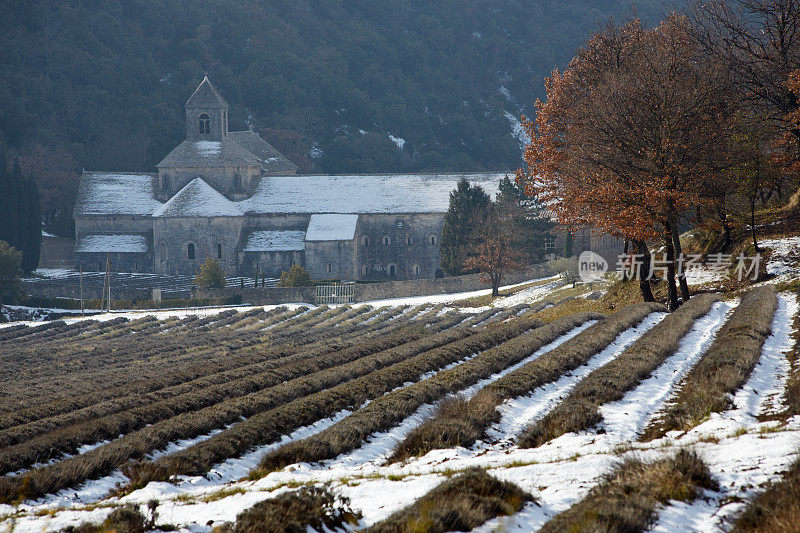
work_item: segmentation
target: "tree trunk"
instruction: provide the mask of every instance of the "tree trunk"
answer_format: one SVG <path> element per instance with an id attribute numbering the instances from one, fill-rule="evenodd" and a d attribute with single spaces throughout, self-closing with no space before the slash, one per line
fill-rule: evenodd
<path id="1" fill-rule="evenodd" d="M 666 278 L 668 294 L 668 306 L 670 311 L 676 310 L 679 306 L 677 291 L 675 283 L 675 257 L 671 234 L 667 233 L 664 237 L 664 242 L 666 249 L 667 273 Z"/>
<path id="2" fill-rule="evenodd" d="M 755 253 L 757 254 L 760 252 L 757 240 L 756 231 L 755 217 L 756 203 L 756 198 L 754 194 L 750 200 L 750 218 L 751 232 L 754 245 Z"/>
<path id="3" fill-rule="evenodd" d="M 680 241 L 680 237 L 678 231 L 678 223 L 673 219 L 669 223 L 672 240 L 674 257 L 679 261 L 683 261 L 682 247 Z M 684 304 L 690 299 L 690 295 L 683 265 L 677 263 L 678 271 L 679 269 L 677 276 L 680 288 L 681 296 Z M 674 258 L 672 264 L 676 264 Z"/>
<path id="4" fill-rule="evenodd" d="M 492 295 L 491 293 L 492 298 L 499 296 L 499 287 L 501 279 L 500 280 L 500 275 L 494 275 L 494 274 L 489 277 L 491 277 L 492 285 Z"/>
<path id="5" fill-rule="evenodd" d="M 623 254 L 627 260 L 628 257 L 629 251 L 629 244 L 631 242 L 627 239 L 624 240 L 624 245 Z M 622 272 L 622 279 L 623 283 L 628 281 L 627 274 L 627 269 L 623 267 Z"/>
<path id="6" fill-rule="evenodd" d="M 651 290 L 649 281 L 647 278 L 650 269 L 651 259 L 648 248 L 645 242 L 636 240 L 634 242 L 637 254 L 642 255 L 641 270 L 638 277 L 640 289 L 644 302 L 654 302 L 655 300 Z"/>

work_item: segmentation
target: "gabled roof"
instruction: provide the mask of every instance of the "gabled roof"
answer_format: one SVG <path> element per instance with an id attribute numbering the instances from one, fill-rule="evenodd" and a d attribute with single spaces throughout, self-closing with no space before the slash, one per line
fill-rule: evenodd
<path id="1" fill-rule="evenodd" d="M 258 158 L 234 140 L 229 137 L 221 141 L 191 140 L 185 140 L 170 152 L 156 167 L 160 168 L 169 167 L 214 167 L 239 166 L 261 166 Z"/>
<path id="2" fill-rule="evenodd" d="M 200 84 L 185 104 L 185 108 L 228 108 L 227 103 L 213 86 L 207 76 L 204 77 Z"/>
<path id="3" fill-rule="evenodd" d="M 128 253 L 143 253 L 147 252 L 148 248 L 147 238 L 142 235 L 120 234 L 114 235 L 84 235 L 78 238 L 75 248 L 75 252 Z"/>
<path id="4" fill-rule="evenodd" d="M 230 201 L 200 178 L 195 178 L 184 187 L 168 201 L 153 213 L 153 217 L 171 217 L 175 218 L 186 217 L 212 217 L 239 216 L 243 214 L 237 203 Z"/>
<path id="5" fill-rule="evenodd" d="M 149 216 L 162 205 L 154 196 L 154 175 L 141 173 L 97 172 L 83 172 L 79 186 L 74 211 L 76 217 L 91 215 L 132 215 Z"/>
<path id="6" fill-rule="evenodd" d="M 305 231 L 300 230 L 266 230 L 262 231 L 254 231 L 248 236 L 245 247 L 243 251 L 248 252 L 294 251 L 301 251 L 305 249 L 304 240 Z"/>
<path id="7" fill-rule="evenodd" d="M 328 241 L 351 240 L 354 238 L 358 219 L 358 214 L 315 214 L 311 216 L 305 238 L 306 241 Z"/>
<path id="8" fill-rule="evenodd" d="M 251 130 L 230 132 L 227 135 L 245 149 L 256 156 L 260 161 L 262 170 L 267 173 L 293 173 L 297 171 L 298 167 L 272 146 L 261 138 L 257 133 Z"/>
<path id="9" fill-rule="evenodd" d="M 480 185 L 488 195 L 494 197 L 498 190 L 500 181 L 505 173 L 462 174 L 455 173 L 432 175 L 349 175 L 335 176 L 313 175 L 289 176 L 263 176 L 251 198 L 239 202 L 245 212 L 258 214 L 279 213 L 338 213 L 361 214 L 445 213 L 449 206 L 449 196 L 460 178 L 465 177 L 474 185 Z"/>

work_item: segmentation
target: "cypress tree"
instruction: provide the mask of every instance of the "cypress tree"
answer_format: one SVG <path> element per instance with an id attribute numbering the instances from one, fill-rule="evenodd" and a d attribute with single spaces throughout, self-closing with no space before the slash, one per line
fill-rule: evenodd
<path id="1" fill-rule="evenodd" d="M 15 158 L 12 168 L 10 181 L 11 191 L 10 190 L 12 220 L 11 221 L 11 239 L 8 243 L 23 253 L 23 258 L 27 251 L 27 234 L 25 230 L 27 219 L 25 211 L 26 207 L 24 185 L 21 170 L 18 159 Z"/>
<path id="2" fill-rule="evenodd" d="M 475 224 L 488 207 L 489 197 L 480 186 L 471 186 L 466 178 L 462 178 L 458 183 L 456 189 L 450 193 L 449 207 L 444 219 L 440 244 L 441 260 L 441 268 L 450 275 L 459 275 L 477 271 L 474 269 L 467 269 L 465 264 Z"/>
<path id="3" fill-rule="evenodd" d="M 26 216 L 27 250 L 23 257 L 23 262 L 22 267 L 25 272 L 30 272 L 38 268 L 41 250 L 41 244 L 42 232 L 40 196 L 37 184 L 31 175 L 24 178 L 26 192 L 25 196 L 26 200 Z"/>
<path id="4" fill-rule="evenodd" d="M 10 173 L 8 169 L 7 158 L 5 145 L 0 144 L 0 211 L 3 215 L 4 223 L 0 225 L 0 241 L 11 242 L 12 236 L 13 219 L 15 215 L 12 202 L 11 193 Z"/>

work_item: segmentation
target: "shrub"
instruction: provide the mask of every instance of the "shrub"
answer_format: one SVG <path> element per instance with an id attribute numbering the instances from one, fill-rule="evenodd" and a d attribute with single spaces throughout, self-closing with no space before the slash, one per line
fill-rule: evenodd
<path id="1" fill-rule="evenodd" d="M 293 265 L 288 272 L 284 271 L 281 274 L 279 283 L 281 287 L 296 287 L 309 286 L 313 285 L 311 281 L 310 274 L 304 268 L 299 265 Z"/>
<path id="2" fill-rule="evenodd" d="M 210 257 L 207 257 L 196 276 L 195 281 L 196 285 L 202 288 L 224 288 L 226 284 L 226 274 L 218 261 Z"/>
<path id="3" fill-rule="evenodd" d="M 0 241 L 0 305 L 7 303 L 13 303 L 19 300 L 22 296 L 22 290 L 20 281 L 21 267 L 23 257 L 22 252 L 17 250 L 4 241 Z"/>
<path id="4" fill-rule="evenodd" d="M 697 498 L 703 489 L 718 490 L 718 484 L 712 477 L 705 463 L 693 452 L 681 450 L 675 456 L 652 463 L 644 463 L 637 459 L 628 459 L 619 464 L 613 471 L 606 475 L 604 481 L 593 488 L 585 498 L 547 522 L 541 530 L 542 533 L 570 532 L 629 531 L 644 531 L 656 516 L 656 508 L 673 500 L 688 502 Z"/>
<path id="5" fill-rule="evenodd" d="M 578 271 L 578 262 L 576 257 L 558 257 L 547 262 L 549 269 L 553 272 L 560 275 L 567 283 L 573 283 L 579 280 Z"/>
<path id="6" fill-rule="evenodd" d="M 745 383 L 760 357 L 763 344 L 770 333 L 773 316 L 778 304 L 774 286 L 762 286 L 745 293 L 740 303 L 700 361 L 691 369 L 682 382 L 677 397 L 662 418 L 646 430 L 644 439 L 657 438 L 672 430 L 686 430 L 697 424 L 712 412 L 723 411 L 731 406 L 731 395 Z"/>
<path id="7" fill-rule="evenodd" d="M 411 533 L 422 531 L 429 533 L 437 533 L 449 531 L 470 531 L 490 519 L 500 516 L 510 515 L 519 511 L 526 502 L 534 501 L 533 496 L 511 483 L 498 480 L 479 468 L 472 468 L 458 476 L 447 480 L 421 497 L 415 503 L 367 529 L 367 533 Z"/>
<path id="8" fill-rule="evenodd" d="M 639 382 L 647 377 L 670 356 L 675 353 L 683 336 L 690 331 L 696 319 L 708 313 L 713 303 L 719 299 L 718 295 L 704 294 L 695 297 L 665 318 L 617 357 L 588 375 L 568 394 L 566 398 L 544 417 L 526 428 L 517 441 L 523 447 L 537 447 L 566 433 L 588 429 L 602 420 L 598 408 L 602 404 L 622 399 L 626 392 L 633 389 Z"/>
<path id="9" fill-rule="evenodd" d="M 334 531 L 347 530 L 346 526 L 355 526 L 361 517 L 360 512 L 351 510 L 349 499 L 332 493 L 324 487 L 301 487 L 298 491 L 287 492 L 271 499 L 263 501 L 239 514 L 234 525 L 220 528 L 222 533 L 304 533 L 310 528 L 315 531 Z"/>
<path id="10" fill-rule="evenodd" d="M 64 533 L 99 533 L 104 532 L 127 533 L 142 533 L 154 527 L 154 520 L 157 515 L 155 512 L 155 505 L 151 503 L 149 506 L 152 512 L 152 517 L 149 521 L 136 505 L 130 503 L 116 509 L 109 514 L 102 524 L 84 523 L 76 527 L 70 525 L 63 530 Z"/>
<path id="11" fill-rule="evenodd" d="M 601 351 L 625 330 L 638 324 L 653 311 L 664 310 L 659 304 L 638 303 L 631 305 L 589 328 L 575 337 L 485 387 L 469 401 L 459 398 L 440 403 L 435 415 L 413 430 L 397 448 L 391 459 L 402 460 L 415 455 L 423 455 L 431 450 L 461 446 L 467 447 L 483 436 L 485 430 L 499 415 L 495 408 L 504 400 L 519 396 L 547 383 L 554 381 L 566 373 L 584 364 L 594 355 Z M 552 323 L 540 329 L 542 333 L 548 328 L 556 328 L 559 322 L 565 322 L 569 317 Z M 530 349 L 538 347 L 534 342 Z"/>

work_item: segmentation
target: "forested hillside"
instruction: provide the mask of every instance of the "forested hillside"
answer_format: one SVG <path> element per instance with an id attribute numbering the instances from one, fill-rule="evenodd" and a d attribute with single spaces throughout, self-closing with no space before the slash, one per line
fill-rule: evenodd
<path id="1" fill-rule="evenodd" d="M 152 167 L 183 135 L 183 103 L 206 71 L 230 103 L 232 127 L 273 128 L 298 132 L 322 153 L 314 162 L 316 170 L 333 172 L 414 169 L 498 169 L 519 164 L 519 147 L 505 113 L 520 115 L 542 91 L 542 78 L 556 65 L 564 64 L 601 20 L 634 2 L 625 0 L 519 1 L 400 0 L 368 1 L 227 0 L 188 2 L 172 0 L 53 1 L 11 0 L 0 5 L 1 46 L 0 127 L 12 146 L 35 142 L 64 147 L 86 168 L 140 170 Z M 637 3 L 640 11 L 660 12 L 657 0 Z M 407 141 L 402 153 L 386 133 Z"/>
<path id="2" fill-rule="evenodd" d="M 183 105 L 206 71 L 231 105 L 231 128 L 254 127 L 296 162 L 304 172 L 355 172 L 504 169 L 520 165 L 520 142 L 513 134 L 514 121 L 543 91 L 543 79 L 555 65 L 563 66 L 591 33 L 612 14 L 629 10 L 633 0 L 508 1 L 414 0 L 247 0 L 184 1 L 178 0 L 6 0 L 0 6 L 0 136 L 20 158 L 23 170 L 36 176 L 43 193 L 45 218 L 56 217 L 56 203 L 72 199 L 74 186 L 53 187 L 46 176 L 58 172 L 59 183 L 66 185 L 83 168 L 101 170 L 149 170 L 183 138 Z M 657 19 L 662 12 L 661 0 L 636 1 L 639 12 Z"/>

